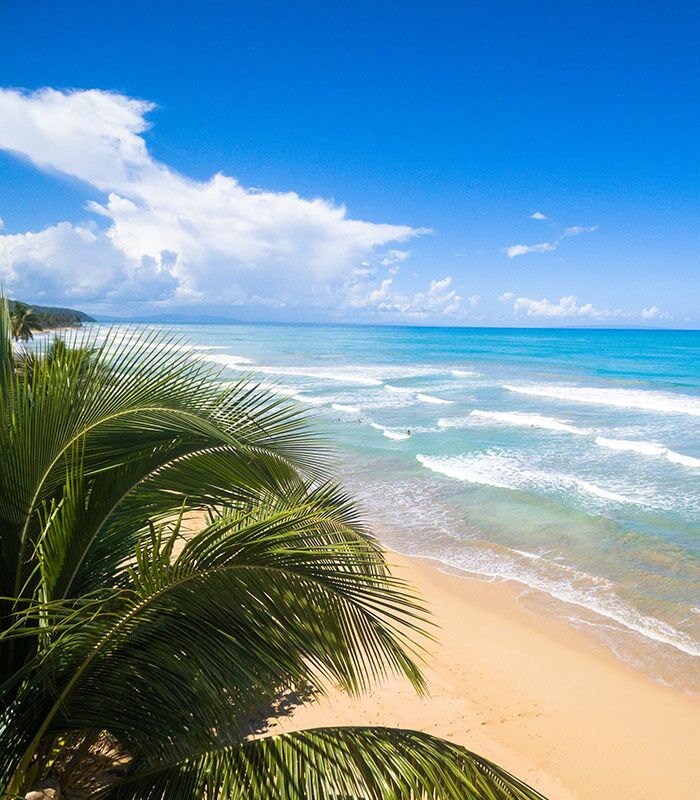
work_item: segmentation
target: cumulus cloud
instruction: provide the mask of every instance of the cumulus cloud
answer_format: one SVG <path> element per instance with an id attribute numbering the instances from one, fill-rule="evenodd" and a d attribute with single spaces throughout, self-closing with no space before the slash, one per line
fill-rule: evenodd
<path id="1" fill-rule="evenodd" d="M 469 304 L 473 306 L 477 305 L 481 300 L 481 295 L 477 294 L 472 294 L 468 299 Z"/>
<path id="2" fill-rule="evenodd" d="M 519 296 L 514 303 L 514 314 L 522 313 L 529 317 L 562 318 L 581 318 L 602 319 L 626 316 L 621 310 L 596 309 L 591 303 L 579 305 L 576 295 L 563 297 L 556 303 L 552 303 L 546 298 L 539 300 Z"/>
<path id="3" fill-rule="evenodd" d="M 642 308 L 641 317 L 644 320 L 669 320 L 673 319 L 672 315 L 661 311 L 660 307 L 654 306 Z"/>
<path id="4" fill-rule="evenodd" d="M 394 288 L 392 277 L 383 279 L 378 287 L 374 287 L 369 283 L 358 281 L 349 289 L 353 307 L 357 309 L 376 309 L 380 311 L 398 313 L 414 318 L 424 318 L 435 315 L 459 316 L 463 314 L 463 299 L 452 286 L 452 276 L 447 276 L 440 280 L 431 280 L 428 290 L 410 295 Z"/>
<path id="5" fill-rule="evenodd" d="M 87 203 L 86 210 L 96 216 L 90 223 L 62 221 L 41 231 L 0 235 L 0 276 L 10 290 L 36 296 L 39 287 L 52 298 L 107 302 L 119 298 L 169 305 L 194 302 L 311 307 L 354 306 L 357 284 L 364 282 L 365 300 L 376 295 L 376 308 L 383 302 L 381 267 L 395 272 L 411 251 L 394 248 L 379 254 L 379 248 L 409 240 L 428 230 L 404 225 L 368 222 L 349 217 L 345 207 L 320 198 L 306 199 L 293 192 L 278 192 L 242 187 L 236 179 L 219 173 L 206 182 L 189 179 L 151 157 L 144 135 L 149 126 L 145 116 L 154 109 L 153 103 L 97 90 L 63 92 L 47 88 L 30 94 L 0 89 L 0 148 L 23 156 L 39 168 L 79 179 L 101 195 Z M 421 304 L 439 314 L 453 306 L 455 301 L 432 303 L 433 281 L 429 289 L 406 302 L 410 308 Z"/>
<path id="6" fill-rule="evenodd" d="M 537 220 L 545 220 L 548 218 L 543 213 L 539 211 L 536 211 L 530 215 L 529 216 L 530 219 Z"/>
<path id="7" fill-rule="evenodd" d="M 562 297 L 556 302 L 552 302 L 548 298 L 534 299 L 527 297 L 517 297 L 512 293 L 505 293 L 498 298 L 502 302 L 513 302 L 513 311 L 515 315 L 522 315 L 532 318 L 604 320 L 631 322 L 637 320 L 669 320 L 673 318 L 655 306 L 643 309 L 639 312 L 621 309 L 597 308 L 590 303 L 580 304 L 575 294 Z"/>
<path id="8" fill-rule="evenodd" d="M 556 239 L 550 242 L 544 242 L 532 245 L 518 244 L 505 248 L 505 253 L 511 258 L 527 254 L 547 252 L 556 250 L 564 240 L 565 238 L 596 231 L 599 226 L 592 226 L 588 227 L 580 226 L 573 226 L 565 228 L 562 234 Z M 532 218 L 540 219 L 545 217 L 534 217 L 534 214 Z"/>

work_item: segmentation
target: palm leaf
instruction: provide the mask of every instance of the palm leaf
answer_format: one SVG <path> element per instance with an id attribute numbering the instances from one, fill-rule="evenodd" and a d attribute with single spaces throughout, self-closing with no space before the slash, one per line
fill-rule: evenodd
<path id="1" fill-rule="evenodd" d="M 461 747 L 420 732 L 377 727 L 312 729 L 254 740 L 241 745 L 214 749 L 165 765 L 134 764 L 133 774 L 96 795 L 105 800 L 160 800 L 176 797 L 180 800 L 352 800 L 543 800 L 542 796 L 494 764 Z"/>

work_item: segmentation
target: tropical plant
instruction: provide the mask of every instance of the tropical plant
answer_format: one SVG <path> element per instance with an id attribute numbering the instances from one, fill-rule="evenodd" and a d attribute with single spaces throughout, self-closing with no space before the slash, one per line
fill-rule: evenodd
<path id="1" fill-rule="evenodd" d="M 28 341 L 33 339 L 33 330 L 37 330 L 41 328 L 41 324 L 39 319 L 32 308 L 23 303 L 15 302 L 13 308 L 11 315 L 11 328 L 12 336 L 14 340 Z"/>
<path id="2" fill-rule="evenodd" d="M 48 778 L 58 781 L 65 797 L 188 800 L 238 798 L 330 799 L 515 798 L 533 800 L 541 796 L 493 764 L 460 747 L 423 733 L 385 728 L 323 728 L 266 736 L 254 720 L 272 713 L 290 692 L 321 693 L 332 683 L 357 694 L 388 672 L 401 673 L 422 693 L 424 686 L 418 664 L 427 617 L 405 583 L 390 575 L 380 546 L 365 528 L 351 499 L 326 478 L 328 458 L 300 410 L 247 380 L 226 384 L 205 360 L 195 359 L 179 339 L 131 330 L 81 335 L 50 359 L 42 343 L 29 369 L 16 369 L 6 306 L 0 313 L 0 796 L 18 798 Z"/>

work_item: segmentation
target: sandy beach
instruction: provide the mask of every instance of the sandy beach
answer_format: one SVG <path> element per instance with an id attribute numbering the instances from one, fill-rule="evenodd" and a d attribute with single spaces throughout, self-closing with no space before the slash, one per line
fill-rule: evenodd
<path id="1" fill-rule="evenodd" d="M 278 722 L 279 728 L 290 731 L 301 727 L 346 724 L 403 726 L 445 737 L 496 761 L 547 795 L 558 800 L 643 800 L 679 800 L 696 796 L 700 774 L 697 750 L 700 739 L 700 699 L 656 683 L 621 662 L 601 644 L 561 621 L 530 612 L 517 602 L 522 588 L 512 583 L 485 583 L 442 572 L 435 563 L 391 553 L 389 557 L 398 574 L 410 579 L 431 608 L 440 631 L 426 668 L 430 696 L 420 700 L 405 681 L 391 679 L 358 701 L 338 691 Z"/>

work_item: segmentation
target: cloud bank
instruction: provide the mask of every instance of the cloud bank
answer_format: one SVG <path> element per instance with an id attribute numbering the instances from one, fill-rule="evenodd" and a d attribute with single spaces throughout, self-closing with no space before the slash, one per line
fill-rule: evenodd
<path id="1" fill-rule="evenodd" d="M 577 297 L 573 295 L 562 297 L 555 303 L 550 301 L 546 298 L 539 300 L 526 297 L 517 297 L 512 293 L 507 293 L 498 298 L 502 302 L 508 302 L 513 301 L 513 311 L 515 315 L 522 315 L 533 318 L 552 319 L 564 319 L 625 321 L 640 318 L 645 321 L 654 320 L 669 320 L 673 318 L 667 314 L 662 313 L 658 307 L 654 306 L 642 309 L 638 314 L 620 309 L 596 308 L 591 303 L 579 304 Z"/>
<path id="2" fill-rule="evenodd" d="M 462 300 L 451 287 L 451 277 L 433 281 L 426 290 L 407 297 L 393 288 L 391 277 L 410 253 L 395 246 L 429 231 L 404 225 L 376 223 L 349 218 L 345 207 L 324 199 L 306 199 L 293 192 L 277 192 L 244 187 L 234 178 L 219 173 L 206 182 L 189 179 L 151 157 L 144 135 L 149 127 L 146 117 L 154 108 L 153 103 L 103 91 L 61 91 L 45 89 L 31 93 L 0 89 L 0 148 L 24 157 L 40 169 L 78 179 L 88 185 L 94 198 L 86 203 L 89 221 L 61 221 L 40 231 L 0 235 L 0 278 L 11 293 L 108 307 L 126 303 L 165 308 L 192 303 L 272 307 L 351 308 L 429 316 L 460 313 Z"/>

